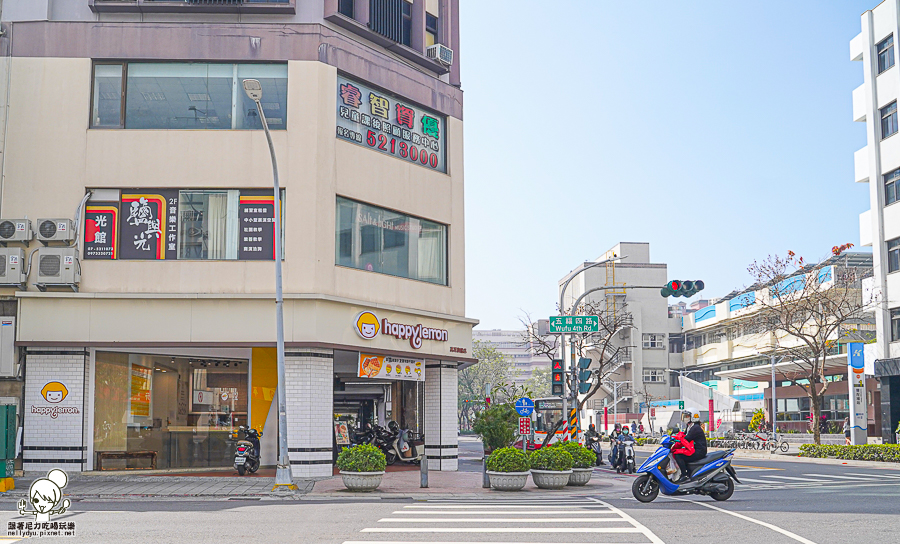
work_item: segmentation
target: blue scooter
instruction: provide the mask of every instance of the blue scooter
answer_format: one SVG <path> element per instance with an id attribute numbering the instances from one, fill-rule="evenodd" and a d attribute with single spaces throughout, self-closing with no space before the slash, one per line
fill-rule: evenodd
<path id="1" fill-rule="evenodd" d="M 665 495 L 684 495 L 693 494 L 708 495 L 718 501 L 724 501 L 731 497 L 734 491 L 734 482 L 740 483 L 731 462 L 735 450 L 733 449 L 711 453 L 702 459 L 687 464 L 691 479 L 683 483 L 677 485 L 666 476 L 670 458 L 670 448 L 679 442 L 670 436 L 664 436 L 660 447 L 641 466 L 637 471 L 640 475 L 634 481 L 632 487 L 633 496 L 640 502 L 649 503 L 656 499 L 660 491 Z"/>

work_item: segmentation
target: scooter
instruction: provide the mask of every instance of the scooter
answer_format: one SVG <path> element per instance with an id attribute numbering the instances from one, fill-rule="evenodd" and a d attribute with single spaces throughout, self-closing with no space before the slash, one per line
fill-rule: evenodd
<path id="1" fill-rule="evenodd" d="M 239 426 L 239 432 L 245 433 L 245 439 L 238 441 L 235 453 L 234 465 L 239 474 L 243 476 L 246 472 L 255 473 L 259 469 L 260 463 L 260 440 L 261 434 L 254 429 L 243 426 Z"/>
<path id="2" fill-rule="evenodd" d="M 585 447 L 592 451 L 596 455 L 596 460 L 595 465 L 600 466 L 604 464 L 602 457 L 602 450 L 599 437 L 591 437 L 586 439 Z"/>
<path id="3" fill-rule="evenodd" d="M 714 452 L 699 460 L 687 464 L 691 476 L 687 482 L 676 484 L 667 477 L 668 465 L 673 462 L 670 449 L 679 442 L 670 436 L 664 436 L 660 446 L 636 471 L 642 474 L 634 480 L 632 487 L 633 496 L 640 502 L 649 503 L 656 499 L 660 491 L 665 495 L 675 496 L 692 494 L 707 495 L 718 501 L 725 501 L 733 495 L 735 482 L 740 483 L 731 464 L 735 449 Z"/>
<path id="4" fill-rule="evenodd" d="M 634 442 L 618 439 L 615 447 L 618 448 L 618 463 L 615 470 L 619 473 L 626 472 L 630 474 L 634 474 L 636 469 L 635 470 Z"/>
<path id="5" fill-rule="evenodd" d="M 409 431 L 405 429 L 400 429 L 394 425 L 389 425 L 389 430 L 379 429 L 378 435 L 376 439 L 375 445 L 381 448 L 385 455 L 387 464 L 392 465 L 399 460 L 404 463 L 419 464 L 421 460 L 422 454 L 418 450 L 416 442 L 421 442 L 420 436 L 416 441 L 411 440 Z"/>

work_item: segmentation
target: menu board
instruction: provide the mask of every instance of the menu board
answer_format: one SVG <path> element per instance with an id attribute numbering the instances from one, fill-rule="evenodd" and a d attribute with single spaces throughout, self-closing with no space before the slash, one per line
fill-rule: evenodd
<path id="1" fill-rule="evenodd" d="M 362 378 L 385 379 L 411 381 L 424 381 L 424 360 L 389 356 L 375 355 L 360 353 L 359 360 L 358 376 Z"/>
<path id="2" fill-rule="evenodd" d="M 275 260 L 275 254 L 274 195 L 272 190 L 242 190 L 240 195 L 239 212 L 239 235 L 238 258 L 242 260 Z M 282 191 L 281 203 L 283 208 L 284 195 Z"/>

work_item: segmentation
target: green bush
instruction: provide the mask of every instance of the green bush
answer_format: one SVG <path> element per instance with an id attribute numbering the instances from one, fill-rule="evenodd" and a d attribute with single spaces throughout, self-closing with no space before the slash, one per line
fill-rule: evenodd
<path id="1" fill-rule="evenodd" d="M 900 463 L 900 444 L 875 444 L 850 446 L 844 445 L 828 445 L 802 444 L 800 448 L 800 457 L 821 458 L 833 457 L 838 459 L 872 461 L 895 462 Z"/>
<path id="2" fill-rule="evenodd" d="M 525 453 L 518 449 L 508 447 L 504 447 L 496 450 L 487 458 L 487 470 L 494 472 L 525 472 L 529 470 L 529 462 Z"/>
<path id="3" fill-rule="evenodd" d="M 376 446 L 369 444 L 361 444 L 350 447 L 344 447 L 338 456 L 336 464 L 340 470 L 348 472 L 379 472 L 385 470 L 386 461 L 384 453 Z"/>
<path id="4" fill-rule="evenodd" d="M 529 457 L 529 461 L 532 469 L 554 471 L 565 471 L 569 470 L 573 467 L 574 461 L 571 454 L 562 447 L 551 446 L 551 447 L 542 448 L 531 453 Z"/>
<path id="5" fill-rule="evenodd" d="M 496 404 L 482 411 L 477 414 L 473 429 L 482 439 L 484 447 L 492 450 L 509 446 L 514 442 L 518 426 L 518 414 L 511 404 Z"/>
<path id="6" fill-rule="evenodd" d="M 595 453 L 576 442 L 567 441 L 557 445 L 557 446 L 568 452 L 573 457 L 573 468 L 592 468 L 596 462 L 596 457 Z"/>

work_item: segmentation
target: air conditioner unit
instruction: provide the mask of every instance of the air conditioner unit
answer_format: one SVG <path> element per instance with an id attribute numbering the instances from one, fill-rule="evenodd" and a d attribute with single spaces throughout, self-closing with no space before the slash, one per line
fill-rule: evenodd
<path id="1" fill-rule="evenodd" d="M 427 57 L 437 61 L 446 66 L 452 65 L 453 59 L 453 50 L 442 44 L 435 44 L 427 48 L 426 53 Z"/>
<path id="2" fill-rule="evenodd" d="M 28 219 L 0 219 L 0 242 L 4 245 L 8 242 L 23 242 L 27 244 L 33 237 L 33 232 L 31 226 L 31 221 Z"/>
<path id="3" fill-rule="evenodd" d="M 37 280 L 34 285 L 41 291 L 46 291 L 46 287 L 69 287 L 77 292 L 77 286 L 80 281 L 80 266 L 77 249 L 69 247 L 46 247 L 38 250 L 37 261 Z"/>
<path id="4" fill-rule="evenodd" d="M 0 248 L 0 286 L 16 286 L 23 289 L 27 281 L 27 277 L 25 273 L 26 265 L 24 248 Z"/>
<path id="5" fill-rule="evenodd" d="M 68 242 L 73 241 L 75 236 L 73 221 L 66 218 L 43 218 L 36 221 L 36 235 L 37 239 L 44 243 L 52 241 L 61 241 Z"/>

